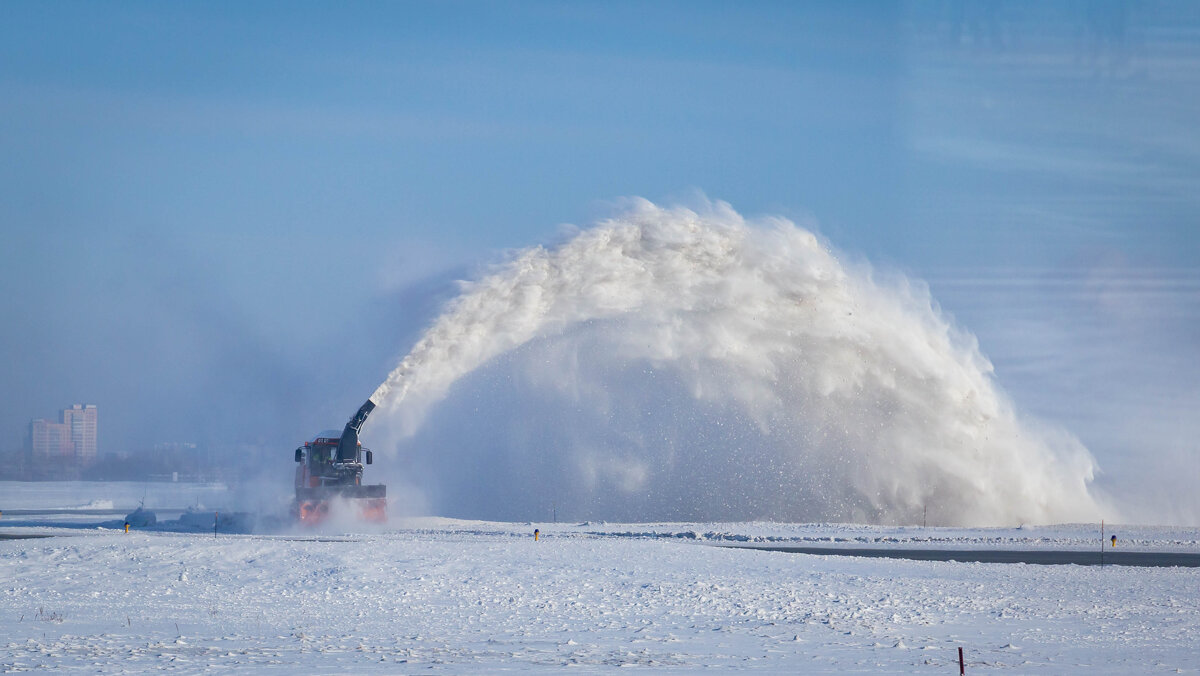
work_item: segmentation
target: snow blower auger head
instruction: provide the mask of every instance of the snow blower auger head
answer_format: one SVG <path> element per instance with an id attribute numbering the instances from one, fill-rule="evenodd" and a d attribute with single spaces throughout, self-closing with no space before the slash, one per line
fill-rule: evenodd
<path id="1" fill-rule="evenodd" d="M 296 473 L 293 512 L 298 521 L 307 525 L 316 525 L 325 520 L 336 503 L 352 507 L 352 516 L 364 521 L 381 523 L 386 521 L 386 485 L 361 485 L 364 462 L 368 465 L 374 463 L 372 450 L 362 448 L 358 438 L 362 425 L 376 404 L 369 399 L 347 423 L 340 437 L 318 436 L 295 450 L 295 460 L 299 465 Z"/>

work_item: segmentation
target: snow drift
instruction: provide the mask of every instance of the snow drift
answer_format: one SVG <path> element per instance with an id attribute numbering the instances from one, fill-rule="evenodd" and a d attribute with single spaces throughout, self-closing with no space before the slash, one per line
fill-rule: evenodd
<path id="1" fill-rule="evenodd" d="M 459 480 L 459 492 L 508 509 L 506 514 L 472 514 L 492 518 L 531 518 L 520 510 L 551 509 L 545 498 L 533 502 L 517 477 L 539 471 L 559 513 L 569 518 L 826 520 L 918 524 L 927 508 L 930 523 L 982 525 L 1091 520 L 1099 513 L 1089 489 L 1095 461 L 1073 436 L 1020 419 L 992 378 L 992 368 L 971 335 L 955 328 L 934 304 L 925 285 L 897 276 L 881 282 L 867 265 L 844 265 L 816 235 L 780 217 L 748 221 L 722 202 L 694 211 L 635 200 L 623 214 L 577 233 L 557 248 L 531 247 L 463 289 L 372 396 L 396 437 L 382 447 L 393 449 L 418 435 L 412 449 L 434 489 Z M 477 371 L 508 367 L 503 396 L 489 398 L 501 411 L 480 417 L 453 403 L 455 384 Z M 472 442 L 453 438 L 472 426 L 485 427 Z"/>

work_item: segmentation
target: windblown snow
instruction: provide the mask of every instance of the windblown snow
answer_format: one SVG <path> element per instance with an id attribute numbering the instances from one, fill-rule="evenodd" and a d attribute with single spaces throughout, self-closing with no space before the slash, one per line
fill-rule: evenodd
<path id="1" fill-rule="evenodd" d="M 883 282 L 867 266 L 844 264 L 815 234 L 782 218 L 746 219 L 722 202 L 697 211 L 636 200 L 624 214 L 584 230 L 555 248 L 534 247 L 464 288 L 371 397 L 396 432 L 384 447 L 394 448 L 412 435 L 424 434 L 418 449 L 456 446 L 421 426 L 460 381 L 504 357 L 558 403 L 542 401 L 484 423 L 465 416 L 438 420 L 447 429 L 488 423 L 486 452 L 502 458 L 445 458 L 446 466 L 486 465 L 494 481 L 465 473 L 475 492 L 501 491 L 516 478 L 536 469 L 545 484 L 559 487 L 557 508 L 594 519 L 751 519 L 917 523 L 931 504 L 935 523 L 978 525 L 1096 520 L 1100 512 L 1089 488 L 1095 467 L 1090 453 L 1070 434 L 1022 419 L 992 377 L 992 368 L 971 335 L 957 328 L 940 312 L 924 286 L 897 275 Z M 496 505 L 534 507 L 514 488 L 496 497 Z M 570 434 L 600 415 L 595 434 Z M 373 419 L 371 433 L 378 439 L 385 424 Z"/>

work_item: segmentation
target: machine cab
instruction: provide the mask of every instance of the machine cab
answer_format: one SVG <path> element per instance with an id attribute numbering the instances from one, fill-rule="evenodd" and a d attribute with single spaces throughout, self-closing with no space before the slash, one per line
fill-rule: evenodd
<path id="1" fill-rule="evenodd" d="M 357 444 L 352 459 L 338 461 L 339 437 L 318 436 L 295 450 L 295 462 L 300 464 L 297 468 L 295 484 L 297 488 L 315 488 L 325 486 L 347 486 L 360 485 L 363 468 L 363 460 L 367 464 L 373 464 L 373 454 L 371 450 L 362 448 L 361 443 Z"/>

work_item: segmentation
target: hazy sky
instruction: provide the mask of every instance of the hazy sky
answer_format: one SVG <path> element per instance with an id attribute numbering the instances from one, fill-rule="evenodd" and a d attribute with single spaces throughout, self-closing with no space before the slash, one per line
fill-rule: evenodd
<path id="1" fill-rule="evenodd" d="M 927 280 L 944 309 L 975 335 L 1019 409 L 1070 428 L 1099 457 L 1109 481 L 1200 485 L 1200 131 L 1200 5 L 1188 2 L 654 3 L 7 3 L 0 4 L 0 239 L 3 244 L 0 424 L 0 448 L 19 447 L 27 422 L 78 401 L 100 405 L 102 453 L 170 441 L 236 440 L 282 453 L 315 429 L 338 426 L 374 388 L 454 290 L 451 281 L 509 249 L 554 241 L 563 223 L 586 224 L 610 212 L 614 200 L 633 194 L 668 203 L 705 194 L 748 214 L 780 214 L 814 227 L 845 255 Z"/>

